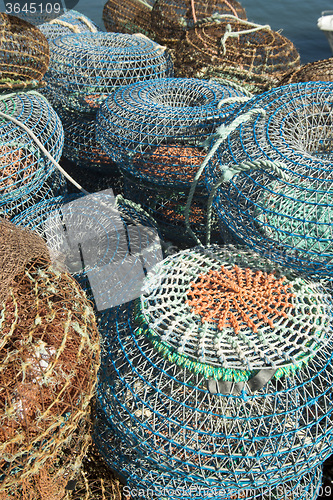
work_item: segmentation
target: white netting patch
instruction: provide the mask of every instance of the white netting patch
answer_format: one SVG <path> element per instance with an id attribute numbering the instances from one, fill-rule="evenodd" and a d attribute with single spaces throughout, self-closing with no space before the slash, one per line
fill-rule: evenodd
<path id="1" fill-rule="evenodd" d="M 87 33 L 95 32 L 100 31 L 96 24 L 87 17 L 80 13 L 74 10 L 71 10 L 66 12 L 57 18 L 45 23 L 41 24 L 39 27 L 40 30 L 49 41 L 60 36 L 68 34 Z"/>
<path id="2" fill-rule="evenodd" d="M 281 269 L 249 250 L 240 250 L 232 246 L 221 248 L 212 246 L 205 249 L 188 250 L 166 259 L 149 274 L 144 285 L 141 306 L 143 314 L 151 332 L 174 351 L 196 361 L 228 369 L 251 370 L 266 368 L 276 369 L 294 365 L 311 357 L 329 338 L 332 326 L 332 298 L 319 284 L 298 277 L 287 270 Z M 258 271 L 264 274 L 259 278 Z"/>

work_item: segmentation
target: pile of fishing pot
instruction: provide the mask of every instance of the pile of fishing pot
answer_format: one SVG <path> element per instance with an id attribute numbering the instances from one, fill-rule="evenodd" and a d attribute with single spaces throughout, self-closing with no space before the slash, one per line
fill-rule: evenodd
<path id="1" fill-rule="evenodd" d="M 88 33 L 93 33 L 100 31 L 97 25 L 91 20 L 86 16 L 74 10 L 71 10 L 64 13 L 60 16 L 48 22 L 42 24 L 38 27 L 40 31 L 44 34 L 47 40 L 49 41 L 60 36 L 63 36 L 67 34 Z"/>
<path id="2" fill-rule="evenodd" d="M 40 85 L 49 64 L 49 50 L 48 43 L 44 35 L 34 26 L 29 23 L 14 16 L 0 13 L 1 50 L 2 56 L 0 62 L 0 90 L 7 89 L 15 89 Z"/>
<path id="3" fill-rule="evenodd" d="M 40 200 L 50 198 L 64 193 L 66 189 L 66 182 L 47 154 L 51 155 L 54 160 L 58 161 L 61 157 L 64 139 L 63 128 L 59 117 L 46 99 L 40 94 L 34 91 L 0 94 L 0 214 L 11 217 Z"/>
<path id="4" fill-rule="evenodd" d="M 151 27 L 151 11 L 155 0 L 124 0 L 123 2 L 119 2 L 116 0 L 108 0 L 104 6 L 103 13 L 102 15 L 105 28 L 107 32 L 117 32 L 133 34 L 134 33 L 142 33 L 150 38 L 154 39 L 154 34 Z"/>
<path id="5" fill-rule="evenodd" d="M 85 195 L 74 195 L 55 198 L 35 205 L 24 211 L 13 219 L 14 224 L 28 228 L 39 234 L 46 241 L 54 260 L 61 261 L 69 272 L 80 284 L 94 304 L 96 311 L 108 309 L 133 299 L 139 296 L 145 273 L 162 259 L 162 255 L 159 234 L 154 221 L 137 205 L 119 195 L 115 197 L 110 189 L 106 191 Z"/>
<path id="6" fill-rule="evenodd" d="M 207 186 L 213 196 L 215 209 L 222 226 L 236 239 L 276 262 L 304 273 L 331 278 L 333 273 L 333 252 L 332 205 L 333 201 L 332 174 L 332 83 L 310 82 L 279 87 L 252 99 L 237 111 L 232 119 L 226 123 L 226 127 L 215 144 L 216 151 L 207 165 L 205 176 Z"/>
<path id="7" fill-rule="evenodd" d="M 199 167 L 205 158 L 206 152 L 203 143 L 245 98 L 244 94 L 229 87 L 212 82 L 190 79 L 170 78 L 137 83 L 119 88 L 107 98 L 101 106 L 97 115 L 96 137 L 105 153 L 120 166 L 124 177 L 124 192 L 126 197 L 141 205 L 156 220 L 164 239 L 193 244 L 192 236 L 186 232 L 185 217 L 187 199 L 192 182 Z M 199 235 L 205 232 L 207 195 L 203 182 L 200 182 L 189 215 L 189 221 Z"/>
<path id="8" fill-rule="evenodd" d="M 84 169 L 94 169 L 98 172 L 105 172 L 112 173 L 117 181 L 119 174 L 112 160 L 104 154 L 95 138 L 95 124 L 96 112 L 100 104 L 112 90 L 122 85 L 140 80 L 145 80 L 172 75 L 173 69 L 171 58 L 165 49 L 141 34 L 133 35 L 114 33 L 97 32 L 68 35 L 59 37 L 50 42 L 50 50 L 51 56 L 50 67 L 46 75 L 47 87 L 45 91 L 48 98 L 56 108 L 63 123 L 65 134 L 64 157 Z"/>
<path id="9" fill-rule="evenodd" d="M 183 494 L 165 495 L 169 498 L 203 498 L 200 489 L 212 492 L 211 498 L 262 498 L 272 498 L 269 493 L 281 491 L 277 498 L 291 498 L 287 495 L 296 488 L 295 498 L 316 498 L 314 492 L 320 481 L 320 469 L 324 460 L 331 454 L 333 436 L 332 419 L 332 297 L 320 283 L 301 277 L 296 272 L 278 266 L 250 250 L 231 246 L 219 247 L 214 245 L 185 250 L 160 262 L 147 274 L 140 298 L 101 314 L 100 330 L 103 337 L 102 360 L 97 393 L 98 417 L 93 439 L 109 465 L 121 473 L 133 488 L 136 484 L 146 491 L 156 488 L 155 493 L 159 499 L 158 488 L 170 485 L 187 488 Z M 191 495 L 190 484 L 196 490 Z"/>
<path id="10" fill-rule="evenodd" d="M 0 272 L 1 276 L 0 299 L 1 309 L 0 370 L 0 498 L 27 498 L 42 500 L 52 492 L 52 499 L 64 498 L 69 481 L 75 476 L 89 445 L 90 412 L 90 400 L 94 394 L 100 359 L 99 339 L 95 317 L 91 306 L 82 290 L 71 276 L 53 265 L 46 245 L 40 237 L 25 229 L 17 227 L 5 219 L 0 219 Z"/>
<path id="11" fill-rule="evenodd" d="M 182 39 L 186 31 L 196 23 L 214 14 L 230 14 L 242 19 L 246 19 L 246 14 L 245 10 L 237 0 L 213 0 L 209 1 L 205 0 L 157 0 L 154 4 L 151 14 L 151 20 L 152 28 L 155 32 L 157 41 L 175 49 L 180 39 Z"/>
<path id="12" fill-rule="evenodd" d="M 278 32 L 273 31 L 268 25 L 260 25 L 229 15 L 221 15 L 214 16 L 196 24 L 185 32 L 184 36 L 177 45 L 175 66 L 176 74 L 181 76 L 201 78 L 225 78 L 245 86 L 248 90 L 261 93 L 275 85 L 286 71 L 299 68 L 300 62 L 300 56 L 292 42 Z"/>

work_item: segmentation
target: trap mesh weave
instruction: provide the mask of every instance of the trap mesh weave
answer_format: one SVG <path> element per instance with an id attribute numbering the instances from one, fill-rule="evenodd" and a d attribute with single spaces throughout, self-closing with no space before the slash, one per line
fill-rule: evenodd
<path id="1" fill-rule="evenodd" d="M 45 245 L 37 236 L 27 236 L 25 231 L 7 222 L 0 221 L 1 250 L 6 256 L 10 250 L 20 252 L 22 259 L 7 288 L 7 296 L 1 303 L 0 379 L 0 491 L 3 495 L 16 489 L 27 487 L 29 482 L 34 480 L 33 475 L 45 472 L 44 468 L 59 456 L 85 425 L 89 416 L 89 403 L 94 393 L 99 363 L 99 338 L 93 311 L 82 290 L 70 276 L 52 267 L 44 251 Z M 80 437 L 83 448 L 85 439 L 84 434 Z M 37 258 L 38 244 L 42 250 Z M 8 240 L 8 228 L 12 232 Z M 23 260 L 26 264 L 23 270 Z"/>
<path id="2" fill-rule="evenodd" d="M 177 42 L 181 39 L 187 29 L 193 26 L 196 22 L 215 14 L 231 14 L 240 18 L 246 19 L 246 14 L 245 10 L 239 2 L 235 0 L 194 0 L 193 2 L 190 0 L 157 0 L 154 5 L 151 14 L 151 21 L 153 29 L 159 42 L 172 47 L 176 46 Z"/>
<path id="3" fill-rule="evenodd" d="M 47 40 L 51 40 L 60 36 L 68 34 L 96 32 L 100 30 L 96 24 L 86 16 L 79 12 L 74 10 L 69 10 L 57 18 L 45 23 L 39 25 L 39 29 L 45 36 Z"/>
<path id="4" fill-rule="evenodd" d="M 331 452 L 332 434 L 331 403 L 333 378 L 331 368 L 332 345 L 330 337 L 332 318 L 331 296 L 319 285 L 277 268 L 254 253 L 233 248 L 203 247 L 182 252 L 161 262 L 146 276 L 141 299 L 98 316 L 104 349 L 98 387 L 98 400 L 109 424 L 121 439 L 153 467 L 179 478 L 190 477 L 193 481 L 219 487 L 257 487 L 275 485 L 282 481 L 295 479 L 320 464 Z M 190 310 L 194 307 L 186 303 L 190 298 L 191 282 L 199 282 L 201 273 L 209 276 L 209 269 L 220 270 L 222 265 L 231 270 L 237 267 L 257 273 L 251 282 L 266 280 L 262 300 L 256 285 L 252 294 L 256 309 L 241 291 L 233 296 L 234 285 L 228 282 L 229 310 L 221 290 L 221 302 L 226 306 L 219 316 L 229 322 L 220 331 L 214 321 Z M 212 304 L 212 313 L 219 307 L 212 297 L 203 295 L 203 304 Z M 243 327 L 237 334 L 232 324 L 232 314 Z"/>
<path id="5" fill-rule="evenodd" d="M 284 76 L 280 79 L 279 85 L 285 85 L 291 83 L 303 82 L 316 81 L 326 81 L 328 82 L 333 80 L 333 57 L 327 59 L 311 62 L 301 66 L 299 69 L 289 72 Z"/>
<path id="6" fill-rule="evenodd" d="M 236 238 L 257 251 L 266 255 L 275 261 L 307 273 L 318 273 L 324 277 L 332 276 L 332 194 L 332 83 L 310 82 L 280 87 L 252 99 L 234 115 L 235 122 L 227 121 L 226 128 L 227 139 L 222 142 L 206 169 L 206 181 L 209 191 L 218 180 L 229 179 L 217 188 L 214 205 L 221 221 Z"/>
<path id="7" fill-rule="evenodd" d="M 0 126 L 0 209 L 9 210 L 24 203 L 28 204 L 33 201 L 35 195 L 48 180 L 51 175 L 55 175 L 55 168 L 49 159 L 44 154 L 38 145 L 23 128 L 9 119 L 1 117 Z M 10 117 L 19 121 L 31 131 L 55 160 L 59 160 L 62 152 L 64 137 L 62 124 L 57 114 L 45 98 L 35 91 L 29 91 L 2 95 L 0 99 L 0 111 Z"/>
<path id="8" fill-rule="evenodd" d="M 49 61 L 49 50 L 48 43 L 44 35 L 34 26 L 14 16 L 0 13 L 0 34 L 1 40 L 0 44 L 2 57 L 0 63 L 0 89 L 14 89 L 32 86 L 37 86 L 41 82 L 48 67 Z"/>
<path id="9" fill-rule="evenodd" d="M 46 91 L 52 102 L 56 102 L 72 110 L 88 112 L 97 109 L 101 101 L 111 92 L 120 86 L 143 80 L 172 76 L 173 72 L 173 67 L 171 59 L 165 47 L 160 46 L 142 34 L 129 35 L 118 33 L 107 33 L 99 32 L 62 36 L 50 42 L 50 49 L 51 57 L 49 70 L 45 77 L 48 84 Z"/>
<path id="10" fill-rule="evenodd" d="M 187 30 L 184 36 L 177 45 L 175 66 L 177 75 L 189 77 L 206 78 L 221 77 L 237 81 L 243 85 L 252 85 L 263 91 L 275 84 L 286 71 L 299 68 L 300 62 L 300 56 L 292 42 L 282 35 L 263 25 L 259 30 L 253 29 L 254 24 L 229 16 L 212 19 Z"/>
<path id="11" fill-rule="evenodd" d="M 154 34 L 151 28 L 151 11 L 155 0 L 124 0 L 123 2 L 119 2 L 116 0 L 109 0 L 104 4 L 103 15 L 103 21 L 107 32 L 138 33 L 142 33 L 154 39 Z"/>
<path id="12" fill-rule="evenodd" d="M 104 101 L 98 112 L 96 120 L 96 137 L 104 151 L 115 161 L 122 164 L 122 168 L 136 177 L 165 186 L 190 186 L 196 171 L 207 154 L 202 144 L 213 132 L 216 126 L 221 123 L 232 113 L 237 105 L 237 99 L 245 96 L 241 93 L 230 87 L 211 82 L 194 79 L 167 78 L 144 82 L 139 82 L 119 88 Z"/>
<path id="13" fill-rule="evenodd" d="M 320 489 L 322 474 L 321 467 L 317 467 L 296 479 L 283 482 L 274 487 L 248 488 L 244 489 L 235 487 L 227 489 L 221 484 L 215 487 L 194 482 L 190 477 L 182 479 L 176 478 L 171 474 L 153 468 L 145 460 L 141 459 L 115 435 L 107 421 L 106 417 L 101 410 L 95 423 L 93 438 L 99 451 L 103 456 L 108 465 L 126 480 L 126 485 L 123 489 L 124 494 L 128 493 L 137 500 L 149 497 L 167 500 L 181 499 L 188 500 L 237 500 L 242 499 L 273 500 L 316 500 Z"/>

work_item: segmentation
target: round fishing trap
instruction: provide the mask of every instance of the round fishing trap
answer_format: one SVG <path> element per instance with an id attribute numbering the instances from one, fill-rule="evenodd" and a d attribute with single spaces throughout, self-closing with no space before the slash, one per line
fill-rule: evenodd
<path id="1" fill-rule="evenodd" d="M 231 14 L 238 18 L 246 19 L 246 14 L 245 10 L 239 2 L 235 0 L 157 0 L 154 5 L 151 14 L 151 23 L 154 31 L 159 42 L 167 45 L 171 47 L 175 47 L 184 34 L 186 30 L 194 25 L 198 21 L 216 14 Z"/>
<path id="2" fill-rule="evenodd" d="M 206 22 L 200 23 L 185 32 L 183 39 L 177 44 L 175 67 L 178 76 L 206 78 L 222 77 L 249 86 L 252 90 L 256 88 L 263 91 L 275 85 L 285 72 L 292 69 L 298 69 L 300 64 L 300 56 L 292 42 L 278 32 L 272 31 L 268 25 L 263 26 L 230 16 L 223 15 L 212 18 Z"/>
<path id="3" fill-rule="evenodd" d="M 153 468 L 212 487 L 262 488 L 297 478 L 319 465 L 331 454 L 332 433 L 332 384 L 331 355 L 332 297 L 317 283 L 301 278 L 296 273 L 280 268 L 253 252 L 232 247 L 212 247 L 184 251 L 162 261 L 147 275 L 140 299 L 101 315 L 99 321 L 104 343 L 97 395 L 100 406 L 110 426 L 125 443 Z"/>
<path id="4" fill-rule="evenodd" d="M 74 10 L 69 10 L 60 16 L 48 22 L 44 23 L 39 26 L 40 31 L 44 34 L 47 40 L 52 40 L 57 37 L 69 34 L 85 33 L 101 31 L 96 24 L 86 16 Z"/>
<path id="5" fill-rule="evenodd" d="M 48 43 L 44 35 L 34 26 L 14 16 L 0 13 L 1 51 L 2 55 L 0 63 L 0 89 L 15 89 L 32 86 L 38 86 L 43 78 L 49 64 L 49 50 Z"/>
<path id="6" fill-rule="evenodd" d="M 173 66 L 171 58 L 166 49 L 141 34 L 130 35 L 118 33 L 109 33 L 99 32 L 62 36 L 50 42 L 50 49 L 51 57 L 50 66 L 45 78 L 48 84 L 46 91 L 50 96 L 51 102 L 56 102 L 61 106 L 80 112 L 90 112 L 96 110 L 107 95 L 120 86 L 125 85 L 138 81 L 173 76 Z"/>
<path id="7" fill-rule="evenodd" d="M 121 3 L 116 0 L 109 0 L 104 4 L 103 15 L 103 21 L 107 32 L 137 33 L 141 33 L 154 39 L 154 34 L 151 27 L 151 11 L 154 4 L 154 0 L 125 0 Z"/>
<path id="8" fill-rule="evenodd" d="M 321 490 L 322 471 L 321 467 L 317 467 L 296 479 L 282 482 L 276 486 L 257 488 L 226 488 L 221 484 L 215 487 L 211 487 L 207 484 L 195 483 L 190 477 L 181 479 L 175 477 L 171 474 L 152 468 L 149 463 L 137 457 L 133 450 L 125 446 L 123 442 L 113 433 L 103 413 L 99 412 L 95 423 L 93 437 L 97 448 L 109 466 L 118 473 L 126 484 L 123 489 L 123 495 L 129 495 L 136 500 L 147 498 L 169 499 L 202 500 L 237 500 L 241 499 L 274 500 L 316 500 Z"/>
<path id="9" fill-rule="evenodd" d="M 54 259 L 61 261 L 72 275 L 80 282 L 81 286 L 88 294 L 98 310 L 108 309 L 133 299 L 139 296 L 143 280 L 147 271 L 162 259 L 159 237 L 154 221 L 138 206 L 120 196 L 114 197 L 111 190 L 83 196 L 72 195 L 66 198 L 60 197 L 34 205 L 13 219 L 14 224 L 26 227 L 36 232 L 45 239 Z"/>
<path id="10" fill-rule="evenodd" d="M 315 81 L 324 81 L 328 82 L 333 81 L 333 57 L 327 59 L 311 62 L 307 64 L 301 66 L 299 69 L 289 72 L 280 80 L 279 85 L 284 85 L 292 83 Z"/>
<path id="11" fill-rule="evenodd" d="M 1 299 L 0 388 L 0 493 L 4 495 L 40 479 L 39 474 L 51 473 L 52 462 L 61 461 L 61 456 L 69 445 L 73 446 L 71 462 L 75 462 L 75 454 L 86 448 L 85 444 L 90 400 L 94 394 L 99 364 L 99 339 L 94 313 L 82 290 L 69 275 L 52 266 L 46 246 L 42 238 L 3 219 L 0 222 Z M 59 472 L 64 473 L 61 466 Z"/>
<path id="12" fill-rule="evenodd" d="M 234 120 L 227 121 L 226 128 L 219 139 L 220 145 L 206 168 L 206 183 L 214 198 L 214 206 L 220 220 L 235 238 L 276 261 L 302 272 L 319 274 L 323 277 L 331 277 L 333 272 L 332 207 L 333 194 L 332 181 L 332 83 L 311 82 L 283 86 L 252 99 L 234 115 Z"/>
<path id="13" fill-rule="evenodd" d="M 42 148 L 58 162 L 62 152 L 64 137 L 62 124 L 57 114 L 45 98 L 35 91 L 30 91 L 3 95 L 0 98 L 0 209 L 4 210 L 20 205 L 23 201 L 26 205 L 33 201 L 35 195 L 55 172 L 55 167 L 45 153 Z"/>
<path id="14" fill-rule="evenodd" d="M 203 143 L 214 131 L 217 125 L 221 124 L 235 109 L 239 102 L 246 99 L 242 93 L 230 87 L 211 82 L 194 79 L 163 78 L 147 82 L 138 82 L 117 89 L 101 105 L 96 118 L 96 137 L 106 154 L 115 161 L 121 164 L 123 169 L 136 177 L 161 185 L 176 186 L 189 186 L 206 155 Z"/>

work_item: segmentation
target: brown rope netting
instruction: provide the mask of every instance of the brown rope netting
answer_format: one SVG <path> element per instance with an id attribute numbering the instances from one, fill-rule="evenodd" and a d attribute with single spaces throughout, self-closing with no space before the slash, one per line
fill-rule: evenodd
<path id="1" fill-rule="evenodd" d="M 99 339 L 95 318 L 90 304 L 79 286 L 70 275 L 53 268 L 45 253 L 45 246 L 41 239 L 7 222 L 0 222 L 0 252 L 8 256 L 11 242 L 14 256 L 10 279 L 7 286 L 7 296 L 0 306 L 0 492 L 3 498 L 17 491 L 17 498 L 38 499 L 43 497 L 33 493 L 36 483 L 41 487 L 41 481 L 50 481 L 57 485 L 64 483 L 64 468 L 68 468 L 68 462 L 77 462 L 77 455 L 64 460 L 65 449 L 69 447 L 74 453 L 75 447 L 80 451 L 84 450 L 87 433 L 84 429 L 89 419 L 89 404 L 94 392 L 99 364 Z M 52 473 L 53 465 L 61 459 L 64 467 L 57 467 L 58 474 Z M 2 265 L 6 265 L 6 258 L 1 256 Z"/>
<path id="2" fill-rule="evenodd" d="M 311 62 L 301 66 L 299 69 L 289 72 L 282 77 L 278 85 L 284 85 L 292 83 L 315 81 L 333 81 L 333 57 L 327 59 Z"/>
<path id="3" fill-rule="evenodd" d="M 188 28 L 193 27 L 194 23 L 215 13 L 222 14 L 231 14 L 242 19 L 246 19 L 246 14 L 245 10 L 237 0 L 157 0 L 152 10 L 151 17 L 152 27 L 156 34 L 157 41 L 172 48 L 175 46 Z"/>
<path id="4" fill-rule="evenodd" d="M 153 3 L 153 0 L 121 0 L 108 0 L 103 9 L 103 21 L 107 32 L 136 33 L 142 33 L 151 38 L 154 38 L 151 27 L 151 11 Z"/>
<path id="5" fill-rule="evenodd" d="M 47 40 L 38 28 L 25 21 L 13 16 L 4 13 L 0 13 L 0 48 L 1 52 L 0 69 L 0 89 L 15 89 L 40 85 L 49 64 L 49 48 Z"/>
<path id="6" fill-rule="evenodd" d="M 279 80 L 283 74 L 292 69 L 298 69 L 300 64 L 300 56 L 292 42 L 277 32 L 271 30 L 269 26 L 260 26 L 231 16 L 212 19 L 203 23 L 199 23 L 194 27 L 186 31 L 184 37 L 178 44 L 176 50 L 176 68 L 177 76 L 203 78 L 224 78 L 262 90 L 267 90 Z"/>

